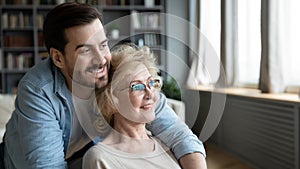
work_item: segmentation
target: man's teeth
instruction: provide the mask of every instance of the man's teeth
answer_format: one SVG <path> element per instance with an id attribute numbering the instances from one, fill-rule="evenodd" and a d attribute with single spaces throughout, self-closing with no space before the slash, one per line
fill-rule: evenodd
<path id="1" fill-rule="evenodd" d="M 97 73 L 101 73 L 104 69 L 102 66 L 101 68 L 95 69 L 96 74 Z"/>

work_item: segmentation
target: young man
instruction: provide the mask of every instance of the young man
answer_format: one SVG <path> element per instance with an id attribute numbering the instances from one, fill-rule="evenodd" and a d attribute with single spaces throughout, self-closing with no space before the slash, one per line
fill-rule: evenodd
<path id="1" fill-rule="evenodd" d="M 73 97 L 84 100 L 88 100 L 93 99 L 95 88 L 99 89 L 105 86 L 108 81 L 111 56 L 101 18 L 100 14 L 96 9 L 85 4 L 71 3 L 66 3 L 58 6 L 49 12 L 45 20 L 43 28 L 43 33 L 45 44 L 49 53 L 50 57 L 30 69 L 19 83 L 15 107 L 13 114 L 6 127 L 6 132 L 4 138 L 4 163 L 6 168 L 30 169 L 41 168 L 53 168 L 58 169 L 67 167 L 69 162 L 78 154 L 82 156 L 84 152 L 83 150 L 90 145 L 91 139 L 85 129 L 86 126 L 81 123 L 81 117 L 75 113 L 77 104 L 73 102 Z M 167 106 L 165 98 L 162 96 L 156 107 L 156 118 L 148 129 L 163 142 L 172 149 L 180 164 L 185 168 L 206 168 L 205 158 L 205 151 L 203 145 L 184 123 L 177 120 L 175 113 Z"/>

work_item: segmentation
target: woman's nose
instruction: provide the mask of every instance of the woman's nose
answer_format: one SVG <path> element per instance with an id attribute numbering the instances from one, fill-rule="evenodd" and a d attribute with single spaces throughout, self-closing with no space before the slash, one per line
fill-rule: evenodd
<path id="1" fill-rule="evenodd" d="M 145 98 L 147 99 L 151 99 L 152 97 L 152 90 L 148 87 L 146 87 L 145 90 Z"/>

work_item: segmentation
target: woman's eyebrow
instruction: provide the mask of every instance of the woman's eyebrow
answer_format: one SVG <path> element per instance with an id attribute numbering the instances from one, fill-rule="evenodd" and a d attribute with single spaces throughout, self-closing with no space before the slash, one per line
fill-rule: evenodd
<path id="1" fill-rule="evenodd" d="M 140 82 L 144 82 L 141 80 L 134 80 L 129 83 Z M 146 81 L 148 82 L 152 77 L 153 76 L 149 76 Z"/>
<path id="2" fill-rule="evenodd" d="M 153 76 L 149 76 L 147 80 L 147 81 L 151 79 L 152 77 Z"/>

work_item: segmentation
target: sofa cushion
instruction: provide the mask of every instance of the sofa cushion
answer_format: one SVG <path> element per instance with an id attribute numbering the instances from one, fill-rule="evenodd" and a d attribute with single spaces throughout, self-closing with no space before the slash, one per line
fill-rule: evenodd
<path id="1" fill-rule="evenodd" d="M 6 94 L 0 94 L 0 143 L 2 140 L 2 138 L 4 134 L 5 130 L 5 126 L 7 122 L 11 116 L 12 112 L 14 109 L 14 103 L 16 95 Z"/>

